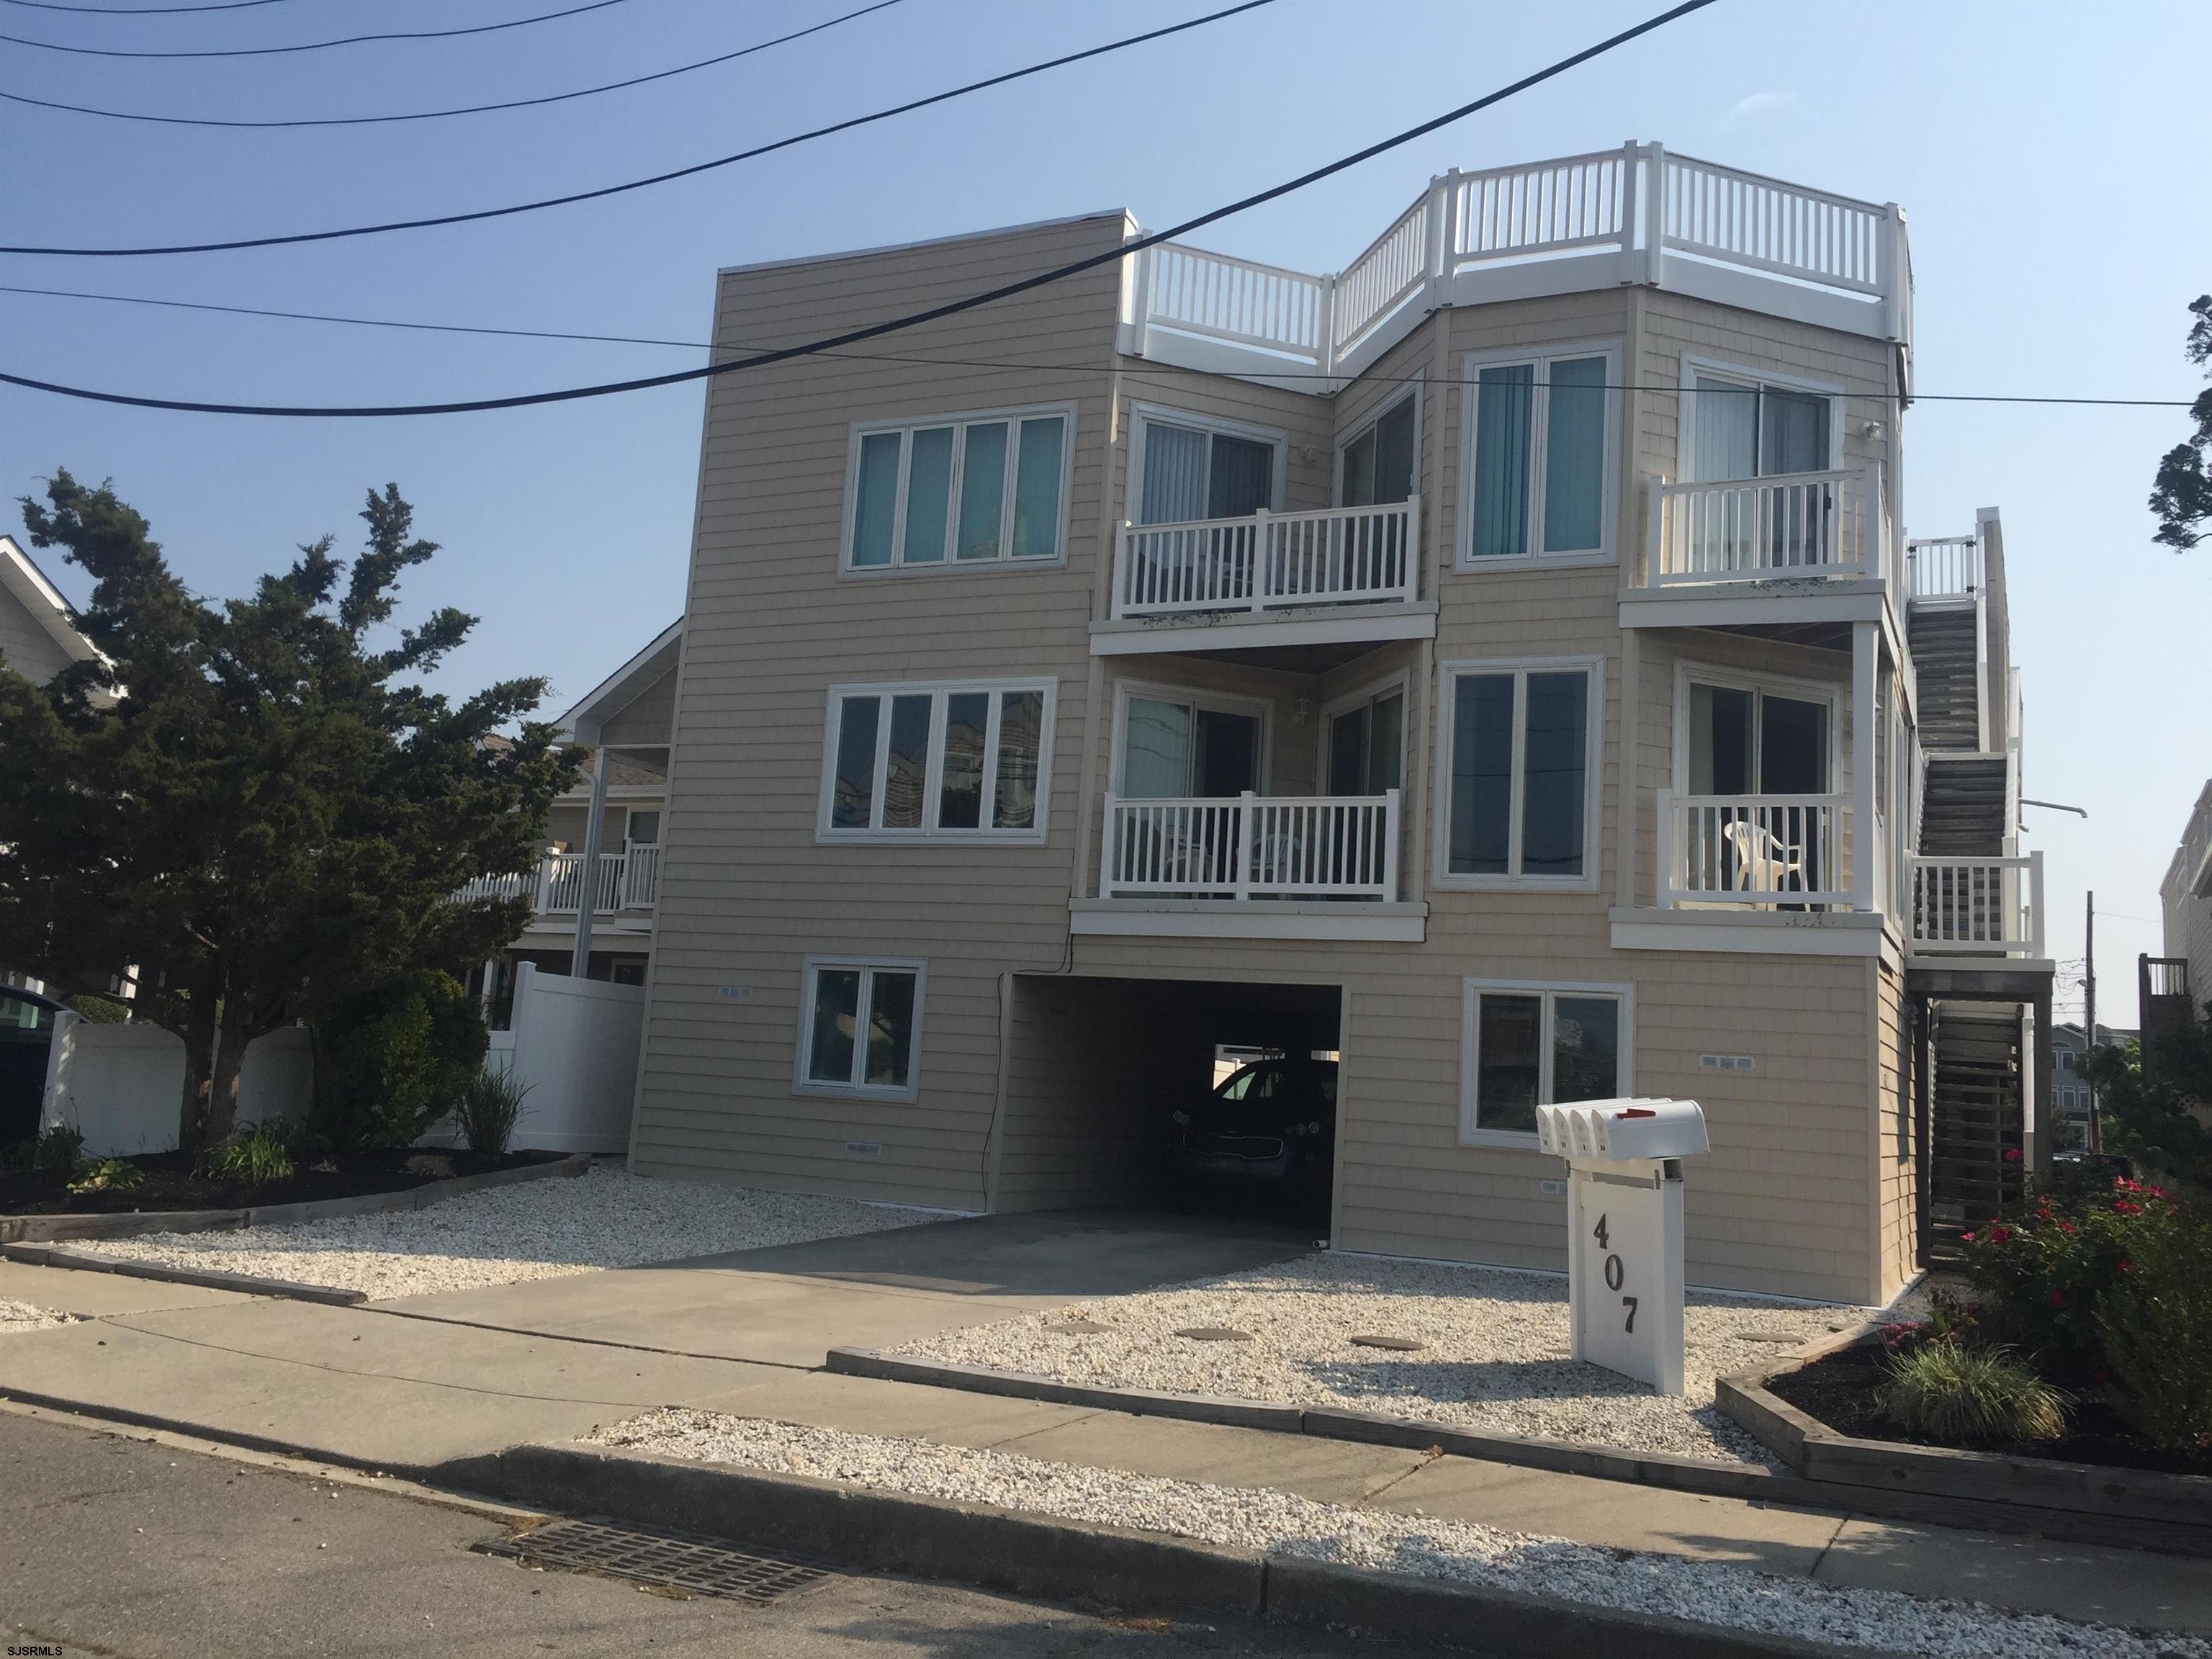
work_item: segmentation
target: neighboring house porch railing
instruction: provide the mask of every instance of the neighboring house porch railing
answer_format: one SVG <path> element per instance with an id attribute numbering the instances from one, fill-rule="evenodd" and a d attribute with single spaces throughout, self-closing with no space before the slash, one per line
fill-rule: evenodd
<path id="1" fill-rule="evenodd" d="M 1277 608 L 1411 600 L 1414 597 L 1420 522 L 1419 498 L 1395 503 L 1155 525 L 1125 524 L 1118 538 L 1113 612 L 1116 618 L 1196 611 L 1255 611 Z"/>
<path id="2" fill-rule="evenodd" d="M 1690 483 L 1647 477 L 1647 571 L 1651 586 L 1791 578 L 1877 578 L 1889 575 L 1891 559 L 1881 465 L 1872 463 L 1863 468 L 1775 475 L 1760 478 Z"/>
<path id="3" fill-rule="evenodd" d="M 529 898 L 537 914 L 575 914 L 580 908 L 583 889 L 583 856 L 574 853 L 550 853 L 543 855 L 533 871 L 480 877 L 465 884 L 455 896 L 459 900 Z M 652 909 L 655 905 L 660 848 L 639 845 L 622 853 L 601 854 L 592 908 L 597 914 Z"/>
<path id="4" fill-rule="evenodd" d="M 1397 894 L 1401 791 L 1370 797 L 1267 797 L 1249 793 L 1232 798 L 1125 799 L 1108 794 L 1099 882 L 1100 896 L 1174 896 L 1226 899 L 1344 898 L 1391 901 Z"/>

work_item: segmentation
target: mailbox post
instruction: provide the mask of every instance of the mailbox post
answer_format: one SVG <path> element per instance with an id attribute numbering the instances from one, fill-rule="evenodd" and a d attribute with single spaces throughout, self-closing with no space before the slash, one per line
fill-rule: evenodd
<path id="1" fill-rule="evenodd" d="M 1573 1357 L 1648 1382 L 1663 1394 L 1680 1395 L 1684 1387 L 1684 1276 L 1682 1158 L 1710 1150 L 1701 1109 L 1694 1101 L 1618 1098 L 1537 1107 L 1540 1148 L 1568 1160 L 1569 1280 Z"/>

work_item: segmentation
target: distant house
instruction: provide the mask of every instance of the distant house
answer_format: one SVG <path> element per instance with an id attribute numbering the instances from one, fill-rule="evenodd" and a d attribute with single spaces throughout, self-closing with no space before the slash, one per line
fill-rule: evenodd
<path id="1" fill-rule="evenodd" d="M 2075 1022 L 2057 1024 L 2052 1031 L 2053 1065 L 2053 1111 L 2059 1150 L 2084 1149 L 2088 1146 L 2089 1127 L 2095 1107 L 2094 1091 L 2081 1072 L 2081 1062 L 2087 1048 L 2082 1024 Z M 2094 1046 L 2114 1046 L 2136 1040 L 2137 1031 L 2097 1023 Z"/>
<path id="2" fill-rule="evenodd" d="M 45 684 L 72 663 L 93 659 L 99 653 L 76 627 L 75 612 L 52 582 L 11 537 L 0 534 L 0 662 L 38 684 Z"/>
<path id="3" fill-rule="evenodd" d="M 2208 780 L 2198 795 L 2160 888 L 2165 957 L 2146 960 L 2143 990 L 2146 1001 L 2162 998 L 2170 1005 L 2167 1012 L 2186 1020 L 2200 1017 L 2204 1002 L 2212 999 L 2212 780 Z"/>

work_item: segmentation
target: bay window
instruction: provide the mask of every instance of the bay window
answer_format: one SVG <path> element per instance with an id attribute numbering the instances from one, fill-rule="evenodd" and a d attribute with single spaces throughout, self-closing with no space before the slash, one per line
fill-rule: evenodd
<path id="1" fill-rule="evenodd" d="M 827 840 L 951 839 L 1040 841 L 1044 835 L 1054 683 L 1042 681 L 832 687 L 818 833 Z"/>
<path id="2" fill-rule="evenodd" d="M 1595 560 L 1612 556 L 1618 349 L 1606 345 L 1504 359 L 1469 356 L 1465 363 L 1462 568 L 1481 568 L 1492 562 L 1556 558 Z"/>
<path id="3" fill-rule="evenodd" d="M 850 572 L 958 568 L 999 562 L 1055 559 L 1063 552 L 1071 410 L 1061 409 L 1011 411 L 863 428 L 854 433 L 850 469 L 845 567 Z"/>

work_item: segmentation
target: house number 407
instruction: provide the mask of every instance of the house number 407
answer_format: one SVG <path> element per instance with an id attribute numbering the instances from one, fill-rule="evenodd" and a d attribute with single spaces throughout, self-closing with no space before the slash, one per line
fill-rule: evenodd
<path id="1" fill-rule="evenodd" d="M 1620 1254 L 1610 1252 L 1607 1214 L 1601 1214 L 1594 1230 L 1593 1235 L 1601 1249 L 1607 1250 L 1603 1267 L 1604 1279 L 1608 1291 L 1620 1292 L 1625 1279 L 1625 1268 Z M 1639 1298 L 1624 1294 L 1620 1300 L 1626 1310 L 1625 1333 L 1632 1334 Z"/>

